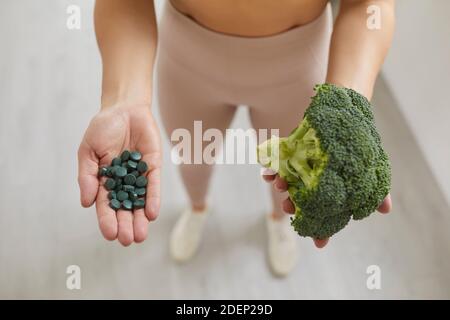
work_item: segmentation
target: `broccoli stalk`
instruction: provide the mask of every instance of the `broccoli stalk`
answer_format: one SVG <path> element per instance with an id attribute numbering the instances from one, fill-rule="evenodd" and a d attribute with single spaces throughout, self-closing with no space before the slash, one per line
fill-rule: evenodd
<path id="1" fill-rule="evenodd" d="M 388 158 L 381 145 L 381 140 L 375 126 L 371 107 L 367 99 L 350 89 L 341 88 L 328 84 L 316 86 L 317 93 L 305 113 L 305 117 L 298 127 L 287 137 L 273 137 L 258 146 L 258 160 L 262 165 L 275 171 L 287 181 L 289 196 L 295 206 L 295 215 L 291 223 L 301 236 L 309 236 L 320 239 L 329 237 L 343 228 L 351 218 L 362 219 L 375 210 L 390 190 L 390 167 Z"/>
<path id="2" fill-rule="evenodd" d="M 312 189 L 317 185 L 319 178 L 327 163 L 327 156 L 320 147 L 320 142 L 316 135 L 316 131 L 309 124 L 306 119 L 287 137 L 279 138 L 275 136 L 261 144 L 258 148 L 259 163 L 267 163 L 265 166 L 275 171 L 284 179 L 289 183 L 294 184 L 301 181 L 306 189 Z M 299 206 L 297 207 L 296 214 L 300 214 Z"/>

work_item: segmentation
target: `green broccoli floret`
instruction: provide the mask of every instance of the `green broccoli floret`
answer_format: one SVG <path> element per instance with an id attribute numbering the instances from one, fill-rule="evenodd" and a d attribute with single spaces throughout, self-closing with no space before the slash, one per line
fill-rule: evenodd
<path id="1" fill-rule="evenodd" d="M 287 137 L 280 138 L 274 137 L 258 146 L 258 161 L 264 166 L 276 171 L 287 181 L 289 196 L 295 206 L 295 214 L 291 223 L 299 235 L 322 239 L 328 238 L 345 227 L 351 218 L 358 220 L 366 217 L 376 210 L 390 191 L 391 177 L 389 158 L 381 146 L 381 139 L 376 128 L 371 105 L 367 99 L 352 89 L 338 87 L 330 84 L 322 84 L 315 87 L 316 93 L 307 109 L 300 125 Z"/>

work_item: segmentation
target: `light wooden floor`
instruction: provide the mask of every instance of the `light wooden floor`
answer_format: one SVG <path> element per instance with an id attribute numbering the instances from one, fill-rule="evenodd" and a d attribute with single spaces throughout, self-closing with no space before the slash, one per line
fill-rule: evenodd
<path id="1" fill-rule="evenodd" d="M 143 244 L 124 249 L 118 244 L 104 241 L 98 232 L 94 210 L 79 207 L 76 179 L 76 152 L 79 141 L 90 118 L 97 110 L 100 64 L 92 31 L 90 1 L 7 1 L 3 2 L 0 14 L 0 151 L 0 298 L 197 298 L 201 299 L 222 298 L 332 298 L 450 298 L 450 220 L 449 209 L 389 92 L 382 81 L 378 83 L 374 99 L 377 121 L 393 163 L 393 187 L 394 211 L 388 216 L 374 215 L 367 219 L 351 225 L 336 236 L 325 250 L 316 250 L 309 239 L 300 239 L 300 263 L 290 277 L 281 280 L 273 277 L 266 266 L 264 216 L 268 209 L 267 190 L 259 177 L 259 167 L 250 165 L 219 166 L 212 182 L 211 199 L 215 211 L 208 223 L 204 242 L 198 255 L 191 263 L 181 266 L 172 263 L 168 255 L 168 236 L 179 210 L 186 201 L 176 169 L 169 161 L 168 144 L 165 145 L 165 168 L 163 178 L 163 205 L 161 217 L 151 226 L 149 239 Z M 65 27 L 65 9 L 68 4 L 78 4 L 82 6 L 83 30 L 69 32 Z M 68 291 L 65 286 L 66 266 L 78 264 L 82 270 L 82 290 Z M 382 290 L 371 291 L 366 288 L 366 267 L 373 264 L 379 265 L 382 272 Z M 241 111 L 232 126 L 248 127 L 245 110 Z M 236 179 L 244 182 L 235 187 Z"/>

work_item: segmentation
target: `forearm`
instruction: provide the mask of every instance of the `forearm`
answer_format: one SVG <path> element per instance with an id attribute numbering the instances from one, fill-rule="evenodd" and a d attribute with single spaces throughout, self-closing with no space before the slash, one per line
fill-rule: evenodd
<path id="1" fill-rule="evenodd" d="M 369 1 L 347 0 L 342 0 L 339 14 L 336 20 L 332 37 L 330 51 L 327 77 L 326 82 L 351 88 L 371 99 L 374 85 L 377 76 L 391 43 L 394 29 L 395 18 L 394 17 L 394 0 L 377 0 Z M 377 5 L 380 9 L 380 15 L 381 21 L 380 28 L 371 30 L 367 26 L 367 19 L 369 16 L 366 9 L 371 5 Z"/>
<path id="2" fill-rule="evenodd" d="M 97 0 L 94 13 L 95 29 L 103 66 L 102 89 L 102 107 L 112 105 L 119 102 L 140 103 L 151 103 L 153 67 L 156 50 L 157 38 L 157 29 L 153 1 L 145 0 Z"/>

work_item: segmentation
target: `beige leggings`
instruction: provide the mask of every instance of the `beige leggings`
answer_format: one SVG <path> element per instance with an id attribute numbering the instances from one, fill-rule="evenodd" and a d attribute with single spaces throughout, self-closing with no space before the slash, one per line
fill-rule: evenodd
<path id="1" fill-rule="evenodd" d="M 297 27 L 273 36 L 251 38 L 226 35 L 209 30 L 176 10 L 167 0 L 159 28 L 159 40 L 157 66 L 157 91 L 161 115 L 166 132 L 170 136 L 174 129 L 183 128 L 193 131 L 194 120 L 202 120 L 203 129 L 216 128 L 224 132 L 229 125 L 238 105 L 248 105 L 252 125 L 256 129 L 279 129 L 280 135 L 284 136 L 297 126 L 312 95 L 314 85 L 325 81 L 329 46 L 332 29 L 331 10 L 329 4 L 319 18 L 304 26 Z M 181 175 L 192 205 L 199 206 L 205 203 L 212 166 L 205 164 L 180 164 Z M 275 214 L 282 213 L 281 202 L 286 196 L 272 190 L 273 208 Z"/>

